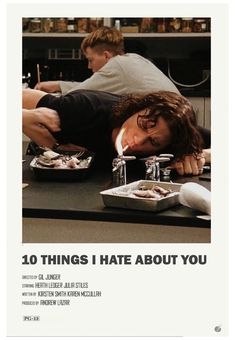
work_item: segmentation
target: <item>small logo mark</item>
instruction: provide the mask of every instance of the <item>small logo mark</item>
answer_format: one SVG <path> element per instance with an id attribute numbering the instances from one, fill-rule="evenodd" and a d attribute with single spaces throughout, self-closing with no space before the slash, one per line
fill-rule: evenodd
<path id="1" fill-rule="evenodd" d="M 217 326 L 214 328 L 215 332 L 221 332 L 221 326 Z"/>

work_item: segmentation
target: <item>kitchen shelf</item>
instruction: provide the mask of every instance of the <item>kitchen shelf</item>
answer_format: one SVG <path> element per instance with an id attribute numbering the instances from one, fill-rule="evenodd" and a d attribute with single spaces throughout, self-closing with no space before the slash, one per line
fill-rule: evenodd
<path id="1" fill-rule="evenodd" d="M 180 38 L 178 37 L 183 38 L 206 37 L 210 37 L 211 33 L 209 32 L 205 32 L 207 33 L 123 33 L 123 36 L 129 38 L 127 37 L 134 38 L 169 38 Z M 88 35 L 90 33 L 24 33 L 22 34 L 23 38 L 53 38 L 62 38 L 66 37 L 75 38 L 82 38 Z"/>

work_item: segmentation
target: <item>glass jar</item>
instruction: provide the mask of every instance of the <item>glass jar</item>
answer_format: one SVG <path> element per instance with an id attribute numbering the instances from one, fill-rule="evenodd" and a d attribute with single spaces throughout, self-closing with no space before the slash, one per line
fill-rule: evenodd
<path id="1" fill-rule="evenodd" d="M 41 31 L 41 19 L 39 18 L 32 18 L 30 22 L 30 32 L 35 33 L 40 33 Z"/>
<path id="2" fill-rule="evenodd" d="M 92 32 L 99 28 L 99 27 L 103 26 L 103 18 L 90 18 L 89 23 L 89 32 Z"/>
<path id="3" fill-rule="evenodd" d="M 165 33 L 166 31 L 166 19 L 164 18 L 157 18 L 156 31 L 159 33 Z"/>
<path id="4" fill-rule="evenodd" d="M 67 27 L 67 32 L 71 33 L 75 33 L 77 30 L 76 25 L 75 18 L 68 18 Z"/>
<path id="5" fill-rule="evenodd" d="M 22 28 L 23 32 L 29 32 L 30 28 L 30 18 L 22 18 Z"/>
<path id="6" fill-rule="evenodd" d="M 50 18 L 44 18 L 42 21 L 42 32 L 47 33 L 53 32 L 53 20 Z"/>
<path id="7" fill-rule="evenodd" d="M 64 33 L 67 32 L 67 19 L 65 18 L 57 18 L 56 21 L 56 32 L 60 33 Z"/>
<path id="8" fill-rule="evenodd" d="M 54 18 L 50 18 L 50 32 L 55 32 L 55 19 Z"/>
<path id="9" fill-rule="evenodd" d="M 169 19 L 168 30 L 170 32 L 180 32 L 181 28 L 181 19 L 179 18 L 171 18 Z"/>
<path id="10" fill-rule="evenodd" d="M 78 18 L 77 21 L 77 32 L 80 33 L 87 33 L 88 31 L 88 18 Z"/>
<path id="11" fill-rule="evenodd" d="M 154 23 L 153 18 L 142 18 L 140 26 L 140 31 L 141 33 L 145 33 L 154 32 Z"/>
<path id="12" fill-rule="evenodd" d="M 116 19 L 114 23 L 114 27 L 118 30 L 122 29 L 121 28 L 120 20 L 118 19 Z"/>
<path id="13" fill-rule="evenodd" d="M 193 30 L 193 18 L 182 18 L 182 27 L 181 32 L 184 33 L 191 33 Z"/>
<path id="14" fill-rule="evenodd" d="M 202 33 L 207 32 L 207 22 L 205 18 L 195 18 L 194 20 L 193 31 L 198 33 Z"/>

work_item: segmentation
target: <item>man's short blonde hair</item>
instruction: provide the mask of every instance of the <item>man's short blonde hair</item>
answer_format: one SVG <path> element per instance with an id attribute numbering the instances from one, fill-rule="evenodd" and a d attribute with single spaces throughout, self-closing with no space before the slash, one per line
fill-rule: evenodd
<path id="1" fill-rule="evenodd" d="M 122 33 L 116 29 L 104 26 L 99 28 L 93 32 L 83 39 L 81 46 L 83 53 L 86 53 L 86 50 L 88 47 L 93 48 L 100 52 L 107 50 L 114 55 L 124 54 L 124 39 Z"/>

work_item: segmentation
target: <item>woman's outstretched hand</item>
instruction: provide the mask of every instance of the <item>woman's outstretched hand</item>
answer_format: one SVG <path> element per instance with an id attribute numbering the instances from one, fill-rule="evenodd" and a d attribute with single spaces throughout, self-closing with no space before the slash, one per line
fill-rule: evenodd
<path id="1" fill-rule="evenodd" d="M 31 110 L 23 109 L 23 132 L 26 128 L 28 130 L 36 125 L 41 125 L 45 127 L 50 131 L 53 132 L 57 132 L 61 130 L 60 127 L 60 119 L 58 113 L 54 110 L 47 108 L 41 107 L 43 108 L 29 109 Z"/>
<path id="2" fill-rule="evenodd" d="M 206 163 L 210 163 L 210 149 L 204 149 L 202 153 L 196 156 L 192 155 L 185 156 L 182 160 L 175 162 L 171 164 L 171 168 L 175 169 L 179 175 L 200 175 L 203 171 L 203 167 Z"/>
<path id="3" fill-rule="evenodd" d="M 22 115 L 23 121 L 23 133 L 39 145 L 45 146 L 51 148 L 52 148 L 56 141 L 52 134 L 52 133 L 61 131 L 60 124 L 60 119 L 56 111 L 48 108 L 37 108 L 35 109 L 23 109 Z"/>

